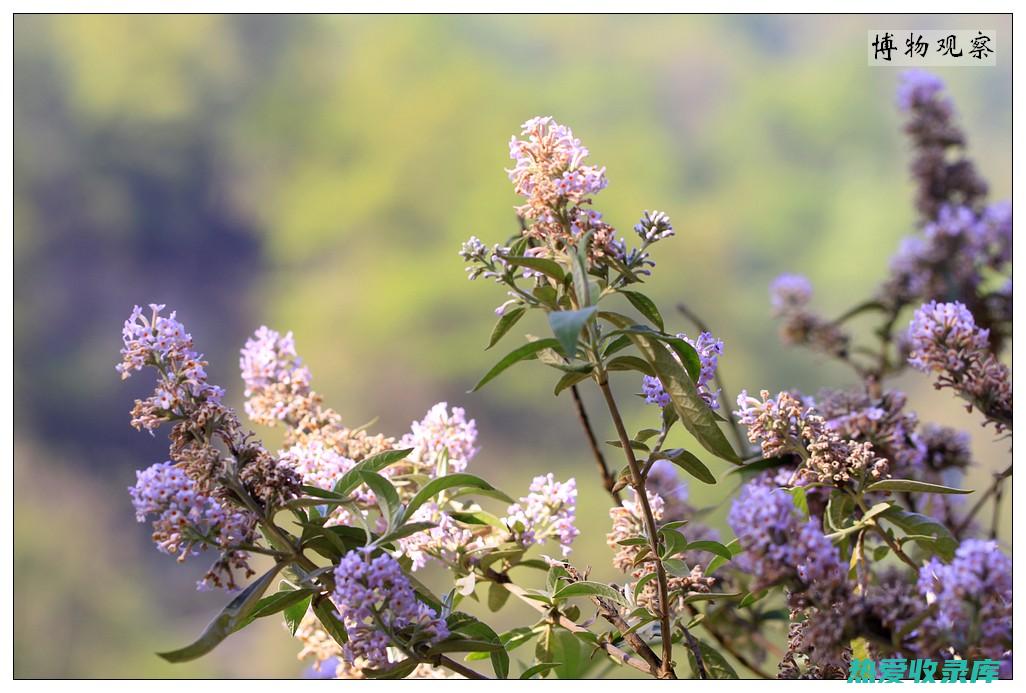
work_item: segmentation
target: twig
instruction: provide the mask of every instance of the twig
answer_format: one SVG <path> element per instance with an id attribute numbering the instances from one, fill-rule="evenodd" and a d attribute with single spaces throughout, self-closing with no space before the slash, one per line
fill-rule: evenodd
<path id="1" fill-rule="evenodd" d="M 746 656 L 735 648 L 732 643 L 708 623 L 704 621 L 701 623 L 722 648 L 732 655 L 737 661 L 754 673 L 764 679 L 775 679 L 776 677 L 768 674 Z M 691 604 L 687 604 L 688 608 L 693 617 L 699 613 L 698 609 Z"/>
<path id="2" fill-rule="evenodd" d="M 487 680 L 491 680 L 491 678 L 444 655 L 440 655 L 437 660 L 439 665 L 443 666 L 463 676 L 468 679 Z M 435 662 L 428 662 L 433 664 Z"/>
<path id="3" fill-rule="evenodd" d="M 956 534 L 960 535 L 965 532 L 972 520 L 979 512 L 990 497 L 999 493 L 1005 479 L 1012 475 L 1013 471 L 1011 463 L 1005 470 L 1000 473 L 995 475 L 993 483 L 983 495 L 977 501 L 957 529 Z M 995 502 L 995 506 L 997 506 L 998 500 L 996 497 Z"/>
<path id="4" fill-rule="evenodd" d="M 661 662 L 658 657 L 636 633 L 632 633 L 624 638 L 644 659 L 640 659 L 609 643 L 599 643 L 598 646 L 616 661 L 653 676 L 659 676 Z M 510 593 L 541 614 L 550 615 L 549 609 L 542 603 L 528 596 L 526 590 L 511 582 L 506 574 L 486 569 L 485 577 L 499 584 Z M 595 601 L 604 617 L 623 632 L 629 627 L 615 610 L 609 610 L 607 606 L 596 598 Z M 560 614 L 556 620 L 559 625 L 569 631 L 577 633 L 588 631 L 587 629 Z M 612 621 L 619 618 L 620 624 Z"/>
<path id="5" fill-rule="evenodd" d="M 632 474 L 632 483 L 641 509 L 656 570 L 656 579 L 659 603 L 659 617 L 663 636 L 661 678 L 676 678 L 672 664 L 672 642 L 670 624 L 669 593 L 666 573 L 660 555 L 659 537 L 658 530 L 650 505 L 643 475 L 633 450 L 630 439 L 606 378 L 604 371 L 598 383 L 604 397 Z"/>
<path id="6" fill-rule="evenodd" d="M 709 676 L 702 658 L 701 647 L 688 628 L 682 622 L 683 633 L 694 656 L 698 677 L 702 680 L 707 680 Z"/>
<path id="7" fill-rule="evenodd" d="M 622 505 L 622 500 L 620 494 L 615 488 L 616 480 L 610 472 L 605 460 L 603 452 L 599 446 L 583 403 L 576 385 L 571 387 L 573 399 L 578 416 L 584 430 L 601 475 L 604 487 L 614 500 L 617 505 Z"/>

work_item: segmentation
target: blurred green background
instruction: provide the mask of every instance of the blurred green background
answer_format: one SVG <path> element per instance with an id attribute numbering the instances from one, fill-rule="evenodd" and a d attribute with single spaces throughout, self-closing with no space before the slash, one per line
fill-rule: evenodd
<path id="1" fill-rule="evenodd" d="M 15 20 L 15 674 L 19 676 L 297 676 L 296 645 L 273 618 L 256 624 L 198 662 L 173 667 L 152 654 L 190 641 L 226 598 L 192 591 L 205 560 L 180 565 L 153 550 L 146 527 L 135 523 L 127 494 L 135 470 L 164 459 L 166 444 L 128 426 L 131 401 L 147 389 L 146 377 L 120 383 L 116 374 L 121 324 L 135 303 L 162 302 L 176 309 L 210 363 L 209 372 L 241 404 L 237 351 L 259 324 L 292 331 L 319 389 L 353 426 L 378 417 L 377 430 L 398 436 L 436 400 L 464 406 L 478 421 L 481 448 L 473 469 L 518 496 L 535 473 L 578 477 L 581 536 L 572 558 L 598 576 L 616 580 L 604 542 L 607 506 L 567 395 L 552 397 L 553 371 L 528 363 L 473 396 L 465 392 L 498 355 L 482 351 L 503 293 L 490 282 L 467 283 L 457 249 L 470 234 L 498 243 L 515 229 L 506 143 L 528 117 L 547 113 L 570 125 L 611 179 L 595 205 L 626 234 L 644 208 L 668 211 L 679 235 L 656 248 L 657 271 L 647 287 L 669 317 L 681 299 L 701 313 L 726 345 L 720 368 L 730 388 L 817 388 L 851 383 L 851 375 L 815 356 L 781 347 L 768 311 L 767 284 L 780 271 L 805 272 L 817 286 L 816 307 L 831 315 L 872 290 L 913 219 L 906 146 L 893 100 L 898 70 L 866 66 L 866 29 L 996 28 L 998 67 L 943 70 L 979 166 L 997 199 L 1011 195 L 1011 21 L 1008 17 L 788 16 L 455 17 L 155 16 L 18 16 Z M 979 464 L 968 483 L 979 486 L 1007 455 L 947 393 L 935 394 L 921 376 L 902 380 L 921 418 L 970 428 Z M 617 383 L 631 427 L 656 414 L 633 397 L 639 384 L 628 376 Z M 700 488 L 691 485 L 697 505 L 714 505 L 734 491 L 730 484 Z M 589 387 L 584 390 L 603 439 L 613 435 Z M 529 617 L 508 606 L 498 624 L 520 624 Z M 544 324 L 523 322 L 515 332 L 544 332 Z M 1002 536 L 1010 538 L 1010 504 L 1006 504 Z M 691 328 L 674 316 L 671 329 Z"/>

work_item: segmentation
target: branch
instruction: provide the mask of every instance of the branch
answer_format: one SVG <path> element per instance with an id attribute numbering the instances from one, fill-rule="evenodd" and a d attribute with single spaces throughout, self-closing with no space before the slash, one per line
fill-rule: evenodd
<path id="1" fill-rule="evenodd" d="M 995 475 L 994 481 L 988 489 L 978 500 L 974 505 L 965 518 L 956 530 L 956 534 L 960 536 L 964 533 L 974 518 L 979 512 L 990 497 L 999 494 L 999 490 L 1003 485 L 1004 480 L 1012 475 L 1014 467 L 1010 464 L 1005 470 Z M 998 500 L 996 497 L 995 504 L 997 506 Z"/>
<path id="2" fill-rule="evenodd" d="M 602 478 L 603 485 L 617 505 L 621 505 L 622 501 L 619 491 L 615 490 L 616 480 L 609 470 L 602 451 L 599 446 L 583 403 L 576 385 L 571 387 L 573 399 L 578 416 L 584 430 Z"/>
<path id="3" fill-rule="evenodd" d="M 658 529 L 650 505 L 643 475 L 631 445 L 630 440 L 604 372 L 598 384 L 604 397 L 630 468 L 632 476 L 632 483 L 641 509 L 656 570 L 656 576 L 659 604 L 659 614 L 662 636 L 662 667 L 660 671 L 660 678 L 676 678 L 672 664 L 672 642 L 670 622 L 669 594 L 667 576 L 660 555 Z"/>
<path id="4" fill-rule="evenodd" d="M 659 676 L 661 663 L 658 657 L 636 633 L 631 633 L 624 638 L 645 659 L 640 659 L 609 643 L 600 643 L 598 646 L 616 661 L 650 675 Z M 550 610 L 542 603 L 529 597 L 524 589 L 511 582 L 506 574 L 486 569 L 485 577 L 499 584 L 510 593 L 543 615 L 550 616 Z M 630 628 L 614 609 L 611 609 L 599 599 L 594 600 L 604 618 L 623 632 Z M 588 632 L 585 628 L 559 613 L 556 621 L 562 628 L 575 633 Z M 619 623 L 613 621 L 617 619 Z"/>

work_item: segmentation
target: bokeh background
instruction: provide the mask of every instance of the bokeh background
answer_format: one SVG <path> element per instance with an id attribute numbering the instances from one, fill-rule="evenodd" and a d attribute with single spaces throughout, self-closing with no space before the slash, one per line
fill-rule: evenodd
<path id="1" fill-rule="evenodd" d="M 126 493 L 137 469 L 164 459 L 165 442 L 130 429 L 127 410 L 147 388 L 146 377 L 120 382 L 115 371 L 122 323 L 135 303 L 163 302 L 177 309 L 234 405 L 241 405 L 237 350 L 261 323 L 293 332 L 319 389 L 353 426 L 378 418 L 375 429 L 398 436 L 436 400 L 464 406 L 479 423 L 481 450 L 473 469 L 518 496 L 534 474 L 576 475 L 580 489 L 578 563 L 614 580 L 604 539 L 607 506 L 567 395 L 552 397 L 553 371 L 527 363 L 475 395 L 465 393 L 498 354 L 482 351 L 503 294 L 493 283 L 467 283 L 457 249 L 469 234 L 497 243 L 514 230 L 506 141 L 532 115 L 551 114 L 571 126 L 609 173 L 610 185 L 595 201 L 608 220 L 627 232 L 644 208 L 668 211 L 679 234 L 655 251 L 659 266 L 648 287 L 675 329 L 691 329 L 671 308 L 682 299 L 702 314 L 726 345 L 720 368 L 730 388 L 817 388 L 851 383 L 851 374 L 810 354 L 781 347 L 767 307 L 767 283 L 782 270 L 806 273 L 815 282 L 817 308 L 835 314 L 872 290 L 913 219 L 906 149 L 893 99 L 898 70 L 866 66 L 867 28 L 996 28 L 998 67 L 944 70 L 972 151 L 997 200 L 1011 194 L 1011 21 L 1005 17 L 799 16 L 250 17 L 156 16 L 18 16 L 15 21 L 15 675 L 20 676 L 297 676 L 296 645 L 275 619 L 261 621 L 198 662 L 172 667 L 152 653 L 184 644 L 199 632 L 226 597 L 192 590 L 204 560 L 179 565 L 152 550 L 146 526 L 135 523 Z M 947 393 L 935 394 L 923 377 L 903 378 L 920 417 L 971 429 L 979 464 L 967 483 L 980 486 L 1007 455 Z M 692 497 L 720 524 L 732 482 L 705 488 L 695 482 Z M 631 427 L 656 414 L 633 397 L 636 381 L 619 382 Z M 612 428 L 585 387 L 602 439 L 612 437 Z M 510 627 L 529 618 L 509 606 L 497 622 Z M 1001 536 L 1008 541 L 1010 510 L 1006 503 Z M 524 321 L 516 332 L 546 329 Z M 258 429 L 272 447 L 277 435 Z"/>

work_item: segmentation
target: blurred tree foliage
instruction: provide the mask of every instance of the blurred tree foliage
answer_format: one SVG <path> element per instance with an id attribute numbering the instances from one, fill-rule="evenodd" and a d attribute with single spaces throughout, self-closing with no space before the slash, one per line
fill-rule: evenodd
<path id="1" fill-rule="evenodd" d="M 729 385 L 753 389 L 844 384 L 848 374 L 779 347 L 767 309 L 766 285 L 780 271 L 806 272 L 817 286 L 817 304 L 828 312 L 871 290 L 913 219 L 899 116 L 892 104 L 897 72 L 865 65 L 866 17 L 251 17 L 155 16 L 18 16 L 15 26 L 15 385 L 18 464 L 16 674 L 23 675 L 290 675 L 298 670 L 283 632 L 264 628 L 271 655 L 258 673 L 232 660 L 235 649 L 172 672 L 149 654 L 195 624 L 218 598 L 192 596 L 190 579 L 147 548 L 145 529 L 133 525 L 124 487 L 162 451 L 161 445 L 128 429 L 127 411 L 143 383 L 120 384 L 114 372 L 121 323 L 134 303 L 164 302 L 177 309 L 211 362 L 210 373 L 238 403 L 237 349 L 259 323 L 293 331 L 321 389 L 355 426 L 378 416 L 380 429 L 397 434 L 438 399 L 469 407 L 482 429 L 481 473 L 513 484 L 558 466 L 579 468 L 583 515 L 603 526 L 604 499 L 590 488 L 590 470 L 568 402 L 550 397 L 549 374 L 526 366 L 503 387 L 469 397 L 465 392 L 491 360 L 482 350 L 502 292 L 468 288 L 456 250 L 470 233 L 495 243 L 515 231 L 505 143 L 527 117 L 550 113 L 573 127 L 611 178 L 596 204 L 625 234 L 645 208 L 669 212 L 679 237 L 660 246 L 650 291 L 666 308 L 686 299 L 727 343 L 721 367 Z M 998 198 L 1010 193 L 1010 61 L 1000 58 L 998 68 L 946 72 L 975 156 Z M 53 485 L 89 490 L 45 523 L 73 523 L 89 535 L 88 569 L 67 569 L 67 553 L 36 513 Z M 1002 54 L 1011 55 L 1007 18 L 887 18 L 889 26 L 997 28 Z M 54 656 L 28 652 L 59 625 L 62 612 L 76 622 Z M 578 549 L 581 563 L 609 571 L 602 535 L 593 533 Z M 924 419 L 945 416 L 920 382 Z"/>

